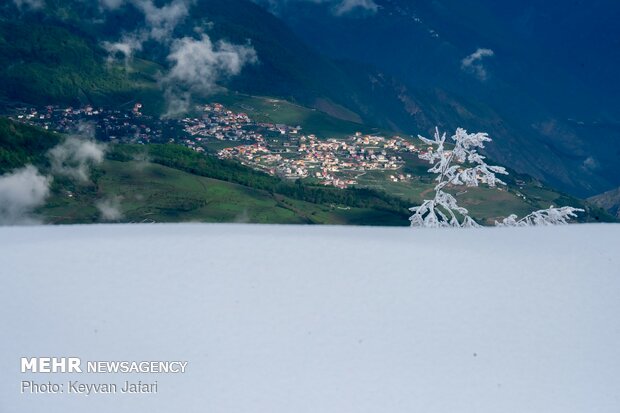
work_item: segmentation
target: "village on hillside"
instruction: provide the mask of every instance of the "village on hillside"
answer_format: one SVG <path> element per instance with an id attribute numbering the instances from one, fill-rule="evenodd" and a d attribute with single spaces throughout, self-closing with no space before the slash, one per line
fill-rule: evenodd
<path id="1" fill-rule="evenodd" d="M 213 153 L 223 159 L 236 160 L 249 167 L 287 180 L 311 179 L 324 185 L 346 188 L 358 183 L 358 178 L 371 171 L 384 172 L 385 179 L 395 182 L 410 181 L 412 176 L 404 172 L 403 152 L 417 153 L 419 149 L 411 142 L 399 136 L 389 137 L 366 135 L 358 132 L 344 139 L 324 138 L 309 134 L 304 134 L 301 127 L 270 123 L 254 122 L 246 113 L 236 113 L 217 103 L 200 106 L 200 116 L 177 119 L 163 119 L 143 114 L 141 103 L 136 103 L 130 110 L 112 110 L 87 106 L 76 108 L 71 107 L 47 106 L 40 108 L 19 108 L 10 117 L 16 121 L 67 134 L 80 134 L 89 129 L 91 135 L 101 141 L 138 144 L 161 143 L 177 143 L 202 153 Z"/>

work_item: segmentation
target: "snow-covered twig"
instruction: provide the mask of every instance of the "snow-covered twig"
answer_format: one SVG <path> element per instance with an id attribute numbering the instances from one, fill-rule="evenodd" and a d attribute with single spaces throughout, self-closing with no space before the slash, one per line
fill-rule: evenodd
<path id="1" fill-rule="evenodd" d="M 428 152 L 421 154 L 420 158 L 427 161 L 434 166 L 427 172 L 437 174 L 435 190 L 435 197 L 431 200 L 425 200 L 422 205 L 409 209 L 414 213 L 410 219 L 412 227 L 475 227 L 480 226 L 470 217 L 467 209 L 459 206 L 454 196 L 443 190 L 447 185 L 475 187 L 485 184 L 491 187 L 505 184 L 495 174 L 508 174 L 503 167 L 489 165 L 485 162 L 486 158 L 478 153 L 478 149 L 484 148 L 484 143 L 492 140 L 484 133 L 469 134 L 466 130 L 459 128 L 451 138 L 454 143 L 454 147 L 451 151 L 446 149 L 446 134 L 440 134 L 437 128 L 433 140 L 418 136 L 422 141 L 430 146 Z M 464 165 L 470 165 L 467 169 Z"/>
<path id="2" fill-rule="evenodd" d="M 567 207 L 558 208 L 551 206 L 549 209 L 536 211 L 519 220 L 514 214 L 506 218 L 501 222 L 496 221 L 495 225 L 499 227 L 518 227 L 541 226 L 563 225 L 568 224 L 569 219 L 577 217 L 576 212 L 584 212 L 584 210 L 579 208 Z"/>
<path id="3" fill-rule="evenodd" d="M 485 143 L 492 141 L 486 133 L 475 133 L 471 134 L 460 127 L 451 138 L 454 143 L 454 147 L 451 151 L 446 148 L 447 134 L 440 134 L 436 127 L 433 139 L 428 139 L 419 135 L 420 140 L 429 145 L 429 150 L 419 155 L 420 159 L 428 161 L 433 167 L 427 171 L 436 175 L 435 195 L 433 199 L 424 201 L 421 205 L 410 209 L 413 214 L 410 218 L 412 227 L 427 227 L 431 228 L 450 227 L 479 227 L 480 225 L 471 218 L 467 209 L 458 205 L 456 198 L 445 190 L 448 185 L 457 186 L 477 187 L 483 184 L 493 187 L 500 185 L 507 185 L 495 174 L 509 175 L 504 167 L 488 165 L 485 157 L 478 153 L 478 149 L 483 149 Z M 556 208 L 552 206 L 548 209 L 536 211 L 519 220 L 516 215 L 511 215 L 500 222 L 495 221 L 496 226 L 510 227 L 541 226 L 567 224 L 570 219 L 576 217 L 576 212 L 583 212 L 582 209 L 570 207 Z"/>

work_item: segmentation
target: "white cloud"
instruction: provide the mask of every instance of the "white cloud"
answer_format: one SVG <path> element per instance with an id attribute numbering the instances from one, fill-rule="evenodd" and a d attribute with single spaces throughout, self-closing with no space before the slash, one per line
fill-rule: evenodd
<path id="1" fill-rule="evenodd" d="M 102 47 L 108 51 L 111 61 L 121 57 L 128 63 L 136 52 L 141 50 L 145 41 L 154 40 L 169 50 L 168 60 L 171 65 L 169 72 L 161 77 L 160 82 L 168 107 L 167 116 L 173 116 L 187 111 L 190 107 L 193 94 L 208 95 L 217 89 L 218 82 L 232 76 L 238 75 L 245 65 L 258 61 L 254 48 L 249 45 L 235 45 L 225 41 L 220 41 L 214 44 L 207 35 L 203 33 L 200 27 L 196 28 L 196 33 L 200 34 L 200 38 L 186 37 L 178 39 L 173 38 L 174 29 L 189 15 L 189 10 L 196 0 L 174 0 L 160 7 L 151 0 L 99 0 L 101 9 L 114 10 L 129 4 L 143 13 L 146 25 L 145 29 L 126 34 L 115 42 L 103 42 Z M 354 0 L 365 2 L 373 0 Z"/>
<path id="2" fill-rule="evenodd" d="M 482 62 L 484 58 L 493 57 L 495 54 L 493 50 L 484 48 L 478 48 L 475 52 L 468 56 L 464 58 L 461 62 L 461 66 L 462 70 L 472 74 L 482 81 L 486 80 L 488 76 L 487 70 L 486 69 Z"/>
<path id="3" fill-rule="evenodd" d="M 174 30 L 183 20 L 189 16 L 190 7 L 194 4 L 195 0 L 174 0 L 160 7 L 157 6 L 153 0 L 99 0 L 100 7 L 104 10 L 115 10 L 129 4 L 138 10 L 143 14 L 147 29 L 146 31 L 130 34 L 129 37 L 132 41 L 132 45 L 136 50 L 135 41 L 142 43 L 150 39 L 165 43 L 171 41 L 171 36 Z M 121 45 L 127 42 L 120 42 Z"/>
<path id="4" fill-rule="evenodd" d="M 591 156 L 590 156 L 586 158 L 582 164 L 583 168 L 589 171 L 594 171 L 600 168 L 600 164 L 596 159 Z"/>
<path id="5" fill-rule="evenodd" d="M 187 37 L 173 41 L 168 58 L 172 66 L 170 70 L 161 80 L 161 84 L 164 88 L 169 103 L 168 114 L 173 115 L 186 111 L 191 101 L 191 95 L 195 93 L 205 95 L 209 94 L 218 89 L 218 82 L 229 77 L 237 75 L 241 72 L 244 66 L 257 62 L 257 56 L 254 48 L 249 45 L 235 45 L 224 41 L 220 41 L 214 44 L 207 35 L 203 34 L 199 39 Z"/>
<path id="6" fill-rule="evenodd" d="M 144 13 L 146 23 L 150 29 L 150 37 L 155 40 L 160 41 L 167 41 L 177 25 L 189 15 L 189 8 L 194 1 L 188 0 L 174 0 L 160 8 L 155 5 L 152 0 L 132 0 L 133 5 Z"/>
<path id="7" fill-rule="evenodd" d="M 89 180 L 91 166 L 103 162 L 106 146 L 91 140 L 77 137 L 69 137 L 62 143 L 58 145 L 49 151 L 48 156 L 51 162 L 52 170 L 53 174 L 65 176 L 75 179 L 81 182 L 88 182 Z"/>
<path id="8" fill-rule="evenodd" d="M 81 182 L 89 182 L 91 166 L 103 162 L 106 146 L 92 140 L 94 133 L 91 124 L 82 124 L 78 126 L 78 131 L 83 137 L 72 136 L 66 139 L 47 153 L 51 166 L 51 176 L 43 176 L 36 167 L 30 165 L 0 177 L 0 225 L 31 224 L 40 223 L 40 220 L 32 215 L 33 210 L 44 204 L 50 192 L 50 185 L 53 180 L 52 175 L 67 176 Z"/>
<path id="9" fill-rule="evenodd" d="M 374 0 L 343 0 L 336 3 L 334 10 L 337 15 L 342 15 L 350 13 L 356 10 L 364 10 L 369 12 L 376 13 L 378 9 L 378 7 Z"/>
<path id="10" fill-rule="evenodd" d="M 198 89 L 209 91 L 213 89 L 217 80 L 223 77 L 238 75 L 246 64 L 257 62 L 256 51 L 251 46 L 243 45 L 236 45 L 223 41 L 213 44 L 208 36 L 204 34 L 198 39 L 187 37 L 173 41 L 168 59 L 173 65 L 167 76 L 167 81 L 185 84 Z"/>
<path id="11" fill-rule="evenodd" d="M 190 9 L 196 0 L 174 0 L 160 7 L 155 4 L 153 0 L 98 0 L 102 10 L 115 10 L 128 4 L 143 13 L 145 27 L 130 33 L 126 33 L 117 42 L 102 42 L 102 46 L 109 54 L 109 61 L 115 61 L 121 58 L 128 65 L 135 53 L 141 51 L 145 42 L 152 40 L 168 47 L 173 40 L 173 34 L 176 27 L 188 17 Z"/>
<path id="12" fill-rule="evenodd" d="M 142 50 L 143 44 L 147 37 L 141 33 L 131 33 L 123 35 L 119 41 L 115 42 L 103 42 L 102 46 L 109 54 L 109 60 L 112 61 L 117 60 L 121 54 L 126 64 L 131 60 L 136 52 Z"/>
<path id="13" fill-rule="evenodd" d="M 128 4 L 141 11 L 144 16 L 145 24 L 145 28 L 134 32 L 123 35 L 120 40 L 113 42 L 102 42 L 102 46 L 109 54 L 109 58 L 112 62 L 121 56 L 127 64 L 130 61 L 135 53 L 142 50 L 144 43 L 149 40 L 153 40 L 163 44 L 169 44 L 172 40 L 172 35 L 177 25 L 183 21 L 189 14 L 189 9 L 195 0 L 174 0 L 160 7 L 156 6 L 153 0 L 99 0 L 99 5 L 102 10 L 116 10 Z"/>
<path id="14" fill-rule="evenodd" d="M 123 216 L 121 209 L 121 202 L 122 198 L 120 196 L 117 196 L 102 200 L 101 200 L 96 203 L 96 206 L 100 213 L 102 220 L 107 221 L 116 221 L 120 220 Z"/>
<path id="15" fill-rule="evenodd" d="M 39 173 L 38 169 L 30 165 L 11 173 L 0 176 L 0 225 L 18 225 L 35 224 L 41 221 L 31 214 L 37 207 L 42 206 L 49 195 L 52 178 L 44 176 Z"/>

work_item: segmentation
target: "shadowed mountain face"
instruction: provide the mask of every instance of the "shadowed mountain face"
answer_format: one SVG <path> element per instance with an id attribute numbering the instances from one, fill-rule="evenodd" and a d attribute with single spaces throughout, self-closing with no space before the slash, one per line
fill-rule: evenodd
<path id="1" fill-rule="evenodd" d="M 615 189 L 596 196 L 587 199 L 594 204 L 606 210 L 614 216 L 620 218 L 620 188 Z"/>
<path id="2" fill-rule="evenodd" d="M 571 1 L 561 7 L 531 0 L 514 7 L 485 0 L 463 3 L 455 0 L 428 1 L 380 0 L 362 2 L 273 0 L 258 5 L 248 0 L 206 0 L 85 2 L 76 0 L 46 0 L 44 9 L 17 8 L 9 3 L 1 6 L 0 33 L 0 95 L 6 100 L 33 102 L 69 101 L 122 102 L 135 95 L 161 101 L 163 97 L 162 78 L 170 70 L 173 41 L 185 38 L 199 40 L 206 34 L 217 50 L 219 40 L 253 48 L 257 58 L 233 76 L 220 75 L 216 83 L 240 92 L 282 97 L 347 120 L 401 132 L 428 134 L 436 126 L 448 130 L 459 126 L 488 132 L 496 140 L 487 152 L 498 162 L 530 174 L 574 194 L 586 196 L 620 185 L 620 105 L 614 98 L 620 89 L 612 71 L 619 59 L 617 16 L 619 6 L 600 0 L 587 5 Z M 126 75 L 108 68 L 108 54 L 102 46 L 154 29 L 165 38 L 144 40 L 132 55 L 141 61 L 141 68 Z M 53 43 L 44 51 L 27 45 L 39 38 Z"/>
<path id="3" fill-rule="evenodd" d="M 333 2 L 326 4 L 298 0 L 285 2 L 270 1 L 272 10 L 285 20 L 294 31 L 310 44 L 333 57 L 362 61 L 396 77 L 413 90 L 417 98 L 438 92 L 450 96 L 460 104 L 451 104 L 441 99 L 427 100 L 418 110 L 426 114 L 441 111 L 444 124 L 459 123 L 469 128 L 483 128 L 494 136 L 497 142 L 489 152 L 498 160 L 551 182 L 569 191 L 583 195 L 596 193 L 620 184 L 620 102 L 617 98 L 620 88 L 615 69 L 620 62 L 620 6 L 613 0 L 546 2 L 531 0 L 514 2 L 439 0 L 431 2 L 423 0 L 375 0 L 376 10 L 370 11 L 359 8 L 343 15 L 334 13 Z M 425 129 L 415 118 L 410 127 Z"/>
<path id="4" fill-rule="evenodd" d="M 614 98 L 620 91 L 614 68 L 620 61 L 620 28 L 616 23 L 620 15 L 620 6 L 613 0 L 550 2 L 531 0 L 514 2 L 439 0 L 431 2 L 424 0 L 374 0 L 378 7 L 375 13 L 352 12 L 345 15 L 335 15 L 329 7 L 302 0 L 279 1 L 277 12 L 304 40 L 331 56 L 353 59 L 373 64 L 414 85 L 424 86 L 431 82 L 436 86 L 478 91 L 497 87 L 497 83 L 510 81 L 514 89 L 533 94 L 536 100 L 554 104 L 554 108 L 575 117 L 600 117 L 620 115 L 620 103 Z M 494 54 L 478 61 L 485 71 L 483 85 L 467 81 L 478 77 L 479 71 L 462 71 L 462 60 L 479 49 L 491 49 Z"/>

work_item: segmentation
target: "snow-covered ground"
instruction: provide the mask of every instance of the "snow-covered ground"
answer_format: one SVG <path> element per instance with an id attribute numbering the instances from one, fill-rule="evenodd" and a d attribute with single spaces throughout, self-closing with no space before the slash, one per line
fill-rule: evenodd
<path id="1" fill-rule="evenodd" d="M 0 228 L 0 413 L 70 412 L 333 413 L 525 413 L 618 413 L 620 409 L 620 225 L 470 230 L 421 230 L 373 228 L 295 227 L 204 225 L 173 225 L 165 226 L 93 226 Z M 76 356 L 86 360 L 189 360 L 187 374 L 164 376 L 20 374 L 18 361 L 24 356 Z M 158 395 L 20 395 L 21 380 L 44 382 L 120 383 L 140 379 L 159 382 Z"/>

